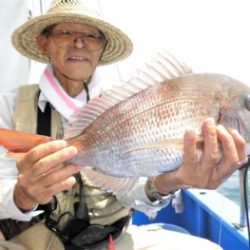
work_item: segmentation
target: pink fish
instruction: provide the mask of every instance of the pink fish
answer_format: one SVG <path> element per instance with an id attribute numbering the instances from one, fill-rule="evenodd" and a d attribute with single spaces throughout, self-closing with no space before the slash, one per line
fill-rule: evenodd
<path id="1" fill-rule="evenodd" d="M 250 141 L 250 87 L 228 76 L 214 73 L 194 74 L 191 69 L 168 54 L 162 53 L 151 63 L 146 65 L 144 70 L 140 70 L 136 76 L 121 86 L 113 88 L 105 93 L 99 98 L 92 100 L 74 115 L 65 134 L 65 138 L 70 145 L 75 145 L 79 150 L 79 154 L 72 159 L 73 163 L 92 167 L 85 167 L 82 172 L 83 178 L 90 180 L 93 184 L 114 193 L 121 189 L 129 191 L 140 176 L 152 176 L 174 170 L 181 165 L 183 157 L 183 135 L 187 129 L 192 129 L 199 135 L 202 122 L 208 117 L 213 117 L 217 123 L 229 128 L 237 129 L 249 144 Z M 21 136 L 18 140 L 13 137 L 8 138 L 0 132 L 0 142 L 11 150 L 16 140 L 19 144 L 18 150 L 27 150 L 36 144 L 48 140 L 48 138 L 36 139 L 37 135 L 32 135 L 32 142 L 27 145 L 28 141 Z M 3 138 L 9 142 L 3 142 Z M 23 148 L 19 147 L 23 142 Z M 14 136 L 22 135 L 18 133 Z"/>

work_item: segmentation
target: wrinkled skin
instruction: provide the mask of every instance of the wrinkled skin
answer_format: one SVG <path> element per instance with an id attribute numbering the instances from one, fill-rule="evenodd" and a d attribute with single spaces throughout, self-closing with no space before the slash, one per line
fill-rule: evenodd
<path id="1" fill-rule="evenodd" d="M 207 119 L 202 126 L 202 133 L 204 137 L 204 153 L 202 159 L 198 162 L 196 157 L 197 147 L 196 141 L 198 137 L 193 131 L 186 131 L 184 138 L 184 162 L 182 166 L 175 171 L 162 174 L 154 179 L 154 183 L 159 192 L 166 194 L 179 188 L 191 187 L 215 189 L 236 170 L 241 166 L 240 162 L 246 159 L 246 144 L 243 138 L 235 131 L 229 131 L 221 126 L 216 126 L 212 119 Z M 75 179 L 73 175 L 81 170 L 80 166 L 72 165 L 64 165 L 66 161 L 74 157 L 77 153 L 77 149 L 72 146 L 67 146 L 66 141 L 53 141 L 36 146 L 26 153 L 17 161 L 17 167 L 19 172 L 14 192 L 14 199 L 18 207 L 22 210 L 28 210 L 38 204 L 45 204 L 49 202 L 53 196 L 62 191 L 71 188 L 75 183 Z M 37 41 L 44 54 L 50 58 L 50 62 L 54 67 L 54 73 L 65 90 L 71 96 L 76 96 L 83 89 L 82 82 L 84 80 L 88 81 L 96 67 L 102 51 L 101 50 L 92 52 L 88 51 L 80 40 L 75 43 L 74 46 L 67 49 L 61 49 L 56 47 L 51 37 L 39 36 Z M 53 29 L 57 30 L 62 28 L 66 28 L 72 31 L 83 32 L 96 29 L 92 27 L 80 24 L 64 24 L 55 25 Z M 220 146 L 222 151 L 222 158 L 218 163 Z M 79 57 L 80 61 L 72 60 L 72 57 Z M 63 77 L 62 73 L 68 76 L 69 79 Z M 149 198 L 152 198 L 146 189 Z"/>

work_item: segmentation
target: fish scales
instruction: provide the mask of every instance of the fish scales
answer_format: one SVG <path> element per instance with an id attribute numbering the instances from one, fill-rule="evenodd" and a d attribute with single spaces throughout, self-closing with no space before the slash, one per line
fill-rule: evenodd
<path id="1" fill-rule="evenodd" d="M 85 165 L 98 166 L 98 170 L 104 173 L 119 177 L 131 177 L 156 175 L 166 171 L 174 170 L 179 166 L 182 160 L 182 151 L 174 145 L 155 149 L 145 146 L 170 139 L 182 139 L 187 128 L 193 129 L 200 134 L 200 127 L 205 118 L 210 117 L 214 117 L 216 121 L 219 116 L 220 109 L 223 101 L 227 101 L 222 98 L 222 87 L 219 76 L 213 75 L 195 75 L 193 74 L 161 83 L 151 87 L 135 95 L 116 105 L 104 113 L 93 122 L 84 132 L 86 136 L 86 143 L 80 154 L 74 161 Z"/>
<path id="2" fill-rule="evenodd" d="M 186 129 L 193 129 L 199 136 L 202 122 L 208 117 L 213 117 L 217 123 L 229 128 L 237 129 L 247 142 L 249 154 L 250 132 L 250 87 L 226 75 L 209 73 L 195 74 L 184 64 L 172 57 L 164 54 L 159 59 L 155 60 L 157 65 L 146 64 L 149 69 L 139 73 L 139 75 L 124 83 L 124 86 L 118 87 L 105 93 L 99 98 L 92 100 L 77 112 L 72 118 L 64 138 L 68 143 L 78 148 L 79 154 L 70 161 L 85 166 L 81 172 L 82 178 L 110 192 L 116 193 L 120 190 L 130 191 L 140 176 L 152 176 L 177 169 L 181 164 L 183 159 L 183 137 Z M 0 129 L 0 142 L 10 150 L 18 152 L 25 152 L 40 143 L 48 141 L 48 139 L 37 135 L 23 135 L 19 132 Z M 199 147 L 198 158 L 202 152 L 202 148 Z M 203 142 L 200 137 L 198 143 Z"/>

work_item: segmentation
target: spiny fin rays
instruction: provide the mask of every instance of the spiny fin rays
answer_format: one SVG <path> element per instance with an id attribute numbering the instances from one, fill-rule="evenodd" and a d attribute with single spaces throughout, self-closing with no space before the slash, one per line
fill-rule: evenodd
<path id="1" fill-rule="evenodd" d="M 164 61 L 169 63 L 178 73 L 182 75 L 184 71 L 187 74 L 193 73 L 192 68 L 188 66 L 185 62 L 181 62 L 181 63 L 171 54 L 167 51 L 163 51 L 162 53 L 159 52 L 157 53 L 159 57 L 163 59 Z"/>
<path id="2" fill-rule="evenodd" d="M 154 60 L 149 63 L 145 64 L 149 71 L 147 72 L 143 69 L 139 70 L 136 76 L 132 77 L 129 81 L 122 84 L 125 86 L 119 86 L 102 93 L 102 96 L 90 101 L 75 113 L 69 123 L 68 129 L 65 132 L 65 139 L 68 139 L 78 135 L 107 110 L 113 107 L 121 102 L 142 91 L 154 85 L 159 84 L 166 81 L 166 80 L 189 74 L 192 72 L 186 65 L 185 63 L 179 61 L 174 57 L 168 53 L 164 52 L 157 54 Z M 87 119 L 79 119 L 79 117 L 84 117 Z"/>

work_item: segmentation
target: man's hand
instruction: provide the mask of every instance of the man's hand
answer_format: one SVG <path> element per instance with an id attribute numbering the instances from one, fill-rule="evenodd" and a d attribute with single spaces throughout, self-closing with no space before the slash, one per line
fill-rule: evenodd
<path id="1" fill-rule="evenodd" d="M 73 157 L 77 154 L 77 149 L 72 146 L 67 146 L 66 141 L 58 140 L 42 144 L 35 147 L 18 160 L 17 161 L 17 167 L 19 171 L 14 192 L 14 200 L 18 208 L 23 211 L 28 210 L 38 204 L 47 204 L 53 197 L 53 196 L 62 191 L 70 188 L 74 185 L 76 180 L 72 175 L 76 174 L 81 170 L 80 166 L 66 164 L 65 162 Z"/>
<path id="2" fill-rule="evenodd" d="M 182 166 L 177 170 L 173 172 L 168 172 L 156 177 L 154 180 L 154 184 L 157 190 L 161 193 L 166 194 L 176 189 L 181 188 L 189 187 L 211 189 L 215 189 L 227 179 L 233 172 L 241 167 L 247 160 L 246 143 L 240 134 L 235 130 L 227 130 L 221 125 L 216 126 L 216 125 L 213 119 L 209 118 L 202 124 L 202 134 L 204 138 L 204 151 L 200 160 L 197 159 L 197 135 L 192 131 L 186 131 L 184 138 L 184 158 Z"/>

